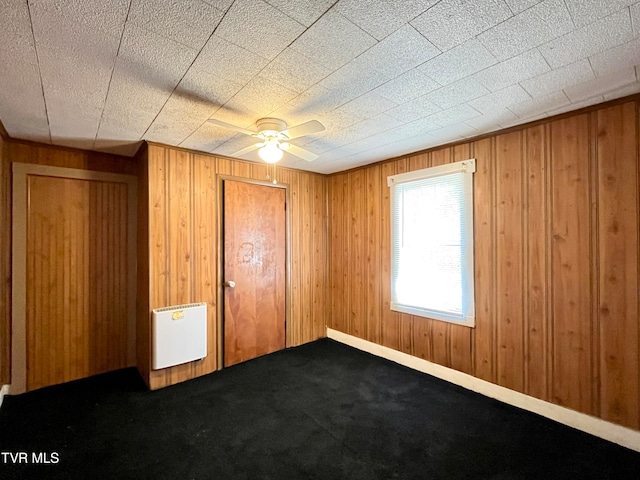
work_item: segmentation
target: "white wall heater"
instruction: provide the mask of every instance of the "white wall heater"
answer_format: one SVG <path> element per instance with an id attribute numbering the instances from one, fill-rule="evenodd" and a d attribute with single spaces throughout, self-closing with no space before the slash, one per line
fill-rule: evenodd
<path id="1" fill-rule="evenodd" d="M 204 358 L 207 354 L 207 303 L 195 303 L 155 309 L 152 312 L 152 330 L 153 334 L 152 363 L 152 368 L 156 370 Z"/>

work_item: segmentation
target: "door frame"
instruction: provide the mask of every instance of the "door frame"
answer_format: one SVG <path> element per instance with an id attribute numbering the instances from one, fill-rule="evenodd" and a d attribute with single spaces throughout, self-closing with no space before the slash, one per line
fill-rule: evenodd
<path id="1" fill-rule="evenodd" d="M 291 261 L 290 254 L 291 250 L 290 211 L 290 186 L 285 183 L 277 183 L 223 174 L 217 174 L 217 219 L 216 223 L 218 240 L 217 259 L 217 296 L 218 300 L 216 305 L 217 315 L 216 327 L 217 331 L 217 369 L 221 370 L 224 366 L 224 257 L 224 181 L 232 181 L 283 189 L 285 190 L 285 315 L 285 348 L 290 347 L 291 297 Z"/>
<path id="2" fill-rule="evenodd" d="M 18 394 L 26 392 L 27 383 L 26 294 L 27 290 L 26 279 L 28 209 L 29 205 L 27 179 L 29 175 L 122 183 L 127 184 L 127 248 L 128 264 L 127 275 L 128 289 L 127 310 L 128 315 L 127 336 L 127 362 L 131 367 L 136 365 L 136 323 L 137 277 L 137 182 L 136 176 L 97 171 L 14 162 L 12 166 L 12 247 L 12 282 L 11 305 L 12 314 L 11 331 L 11 380 L 9 388 L 9 394 Z"/>

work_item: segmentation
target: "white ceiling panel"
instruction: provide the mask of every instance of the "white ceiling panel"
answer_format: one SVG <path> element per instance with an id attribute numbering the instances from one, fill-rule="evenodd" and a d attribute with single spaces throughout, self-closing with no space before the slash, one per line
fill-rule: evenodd
<path id="1" fill-rule="evenodd" d="M 192 68 L 204 72 L 214 74 L 232 82 L 244 85 L 266 66 L 270 61 L 247 50 L 214 35 L 213 35 L 199 53 L 196 59 L 193 63 Z"/>
<path id="2" fill-rule="evenodd" d="M 400 2 L 391 0 L 341 0 L 336 7 L 337 11 L 377 39 L 381 40 L 395 31 L 437 3 L 437 0 L 405 0 Z"/>
<path id="3" fill-rule="evenodd" d="M 500 63 L 474 75 L 475 79 L 491 91 L 495 91 L 550 71 L 550 67 L 540 53 L 534 49 Z"/>
<path id="4" fill-rule="evenodd" d="M 385 113 L 401 121 L 407 122 L 411 122 L 418 119 L 436 112 L 442 110 L 442 108 L 431 101 L 427 94 L 417 98 L 391 109 Z"/>
<path id="5" fill-rule="evenodd" d="M 211 118 L 254 129 L 259 118 L 272 115 L 292 125 L 318 119 L 326 128 L 322 132 L 294 139 L 293 144 L 320 154 L 315 162 L 305 162 L 287 153 L 281 164 L 326 173 L 415 151 L 639 92 L 640 1 L 550 0 L 265 0 L 102 0 L 96 3 L 79 0 L 6 0 L 0 3 L 0 63 L 0 120 L 11 137 L 132 155 L 144 139 L 206 152 L 231 154 L 254 140 L 206 121 Z M 254 152 L 244 158 L 259 162 Z"/>
<path id="6" fill-rule="evenodd" d="M 640 38 L 627 43 L 623 44 L 608 50 L 589 57 L 589 61 L 596 76 L 606 75 L 617 70 L 640 64 Z"/>
<path id="7" fill-rule="evenodd" d="M 421 72 L 441 85 L 446 85 L 466 77 L 491 66 L 497 63 L 496 58 L 477 40 L 473 39 L 453 48 L 420 66 L 417 70 Z M 453 64 L 457 65 L 455 69 L 450 68 Z"/>
<path id="8" fill-rule="evenodd" d="M 129 22 L 136 26 L 163 36 L 189 47 L 196 49 L 201 49 L 222 18 L 223 12 L 211 5 L 199 0 L 193 0 L 186 2 L 177 2 L 173 0 L 132 0 L 129 16 Z"/>
<path id="9" fill-rule="evenodd" d="M 274 58 L 305 30 L 304 26 L 274 7 L 260 0 L 236 0 L 226 14 L 216 30 L 216 35 L 228 41 L 270 60 Z"/>
<path id="10" fill-rule="evenodd" d="M 311 26 L 314 22 L 324 14 L 335 2 L 335 0 L 267 0 L 267 2 L 298 22 L 307 27 Z"/>
<path id="11" fill-rule="evenodd" d="M 442 86 L 419 71 L 420 69 L 416 68 L 383 84 L 374 90 L 379 95 L 398 104 L 403 104 L 413 99 L 421 96 Z"/>
<path id="12" fill-rule="evenodd" d="M 439 54 L 439 50 L 430 42 L 409 25 L 405 26 L 396 31 L 365 52 L 358 58 L 358 62 L 373 70 L 380 72 L 388 77 L 393 78 L 421 64 Z"/>
<path id="13" fill-rule="evenodd" d="M 441 88 L 430 93 L 425 96 L 428 100 L 440 107 L 446 109 L 466 102 L 489 93 L 489 90 L 473 78 L 466 78 L 459 81 Z"/>
<path id="14" fill-rule="evenodd" d="M 622 9 L 637 2 L 637 0 L 565 0 L 573 18 L 574 23 L 579 27 L 587 25 L 596 21 L 600 18 Z"/>
<path id="15" fill-rule="evenodd" d="M 260 76 L 279 84 L 297 93 L 301 93 L 331 73 L 330 70 L 305 56 L 292 48 L 288 48 L 284 50 L 260 72 Z"/>
<path id="16" fill-rule="evenodd" d="M 630 67 L 622 70 L 618 70 L 614 73 L 598 77 L 590 81 L 583 83 L 564 89 L 564 91 L 573 104 L 596 96 L 603 95 L 614 89 L 619 89 L 637 83 L 636 72 L 634 68 Z"/>
<path id="17" fill-rule="evenodd" d="M 494 26 L 514 15 L 504 0 L 477 0 L 473 1 L 461 0 L 442 0 L 420 16 L 410 22 L 414 27 L 442 51 L 448 50 Z"/>
<path id="18" fill-rule="evenodd" d="M 540 97 L 535 99 L 526 100 L 509 106 L 509 110 L 516 114 L 520 119 L 528 119 L 569 104 L 571 103 L 563 91 L 558 91 Z"/>
<path id="19" fill-rule="evenodd" d="M 501 23 L 479 35 L 479 39 L 499 60 L 505 60 L 567 33 L 574 29 L 574 24 L 563 0 L 546 0 Z"/>
<path id="20" fill-rule="evenodd" d="M 594 73 L 588 60 L 584 59 L 577 62 L 540 75 L 525 81 L 521 82 L 522 87 L 533 97 L 537 97 L 559 91 L 567 87 L 588 81 L 594 78 Z"/>
<path id="21" fill-rule="evenodd" d="M 515 15 L 525 10 L 534 6 L 543 0 L 506 0 L 506 2 Z"/>
<path id="22" fill-rule="evenodd" d="M 531 99 L 531 96 L 519 85 L 513 85 L 501 90 L 493 92 L 478 98 L 469 101 L 468 104 L 483 114 L 491 113 L 502 110 L 512 105 L 526 101 Z"/>
<path id="23" fill-rule="evenodd" d="M 340 14 L 330 10 L 291 44 L 292 48 L 328 68 L 334 70 L 349 62 L 376 43 L 375 39 Z"/>
<path id="24" fill-rule="evenodd" d="M 551 67 L 556 68 L 570 64 L 594 54 L 604 51 L 633 39 L 633 33 L 628 8 L 558 38 L 540 47 L 540 51 Z"/>

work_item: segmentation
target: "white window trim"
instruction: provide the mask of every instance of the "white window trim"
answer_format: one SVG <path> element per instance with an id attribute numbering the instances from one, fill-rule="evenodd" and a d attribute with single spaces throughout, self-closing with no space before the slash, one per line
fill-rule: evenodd
<path id="1" fill-rule="evenodd" d="M 465 228 L 469 233 L 464 258 L 465 260 L 463 282 L 465 305 L 463 305 L 463 315 L 457 315 L 446 312 L 399 304 L 391 300 L 390 305 L 391 310 L 443 321 L 475 328 L 474 272 L 473 247 L 473 179 L 472 175 L 476 170 L 475 158 L 462 161 L 394 175 L 387 177 L 388 186 L 392 189 L 390 196 L 390 218 L 393 223 L 395 206 L 395 195 L 393 195 L 393 186 L 412 181 L 425 179 L 455 173 L 467 173 L 464 180 L 465 196 L 465 208 L 467 215 Z M 389 281 L 393 281 L 394 254 L 392 237 L 391 250 L 391 277 Z M 391 232 L 393 235 L 393 224 L 391 224 Z"/>

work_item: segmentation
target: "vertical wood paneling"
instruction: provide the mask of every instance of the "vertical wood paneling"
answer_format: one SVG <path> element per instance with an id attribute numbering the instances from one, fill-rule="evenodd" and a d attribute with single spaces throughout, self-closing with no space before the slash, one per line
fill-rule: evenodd
<path id="1" fill-rule="evenodd" d="M 525 341 L 526 352 L 525 361 L 525 389 L 530 396 L 548 400 L 547 382 L 548 374 L 547 350 L 547 287 L 546 278 L 548 249 L 547 248 L 547 210 L 546 206 L 547 190 L 546 179 L 545 130 L 543 125 L 525 130 L 526 188 L 526 208 L 524 212 L 526 217 L 526 250 L 525 254 L 527 275 L 525 297 L 527 307 Z"/>
<path id="2" fill-rule="evenodd" d="M 147 155 L 148 194 L 146 199 L 149 221 L 149 236 L 147 244 L 149 249 L 149 303 L 146 311 L 141 311 L 139 321 L 150 328 L 150 310 L 175 304 L 204 301 L 208 303 L 208 327 L 209 353 L 206 359 L 148 373 L 148 383 L 153 390 L 213 371 L 218 368 L 216 345 L 217 325 L 217 289 L 218 210 L 217 175 L 229 175 L 265 181 L 266 167 L 247 162 L 215 157 L 182 150 L 150 145 Z M 289 185 L 288 209 L 291 221 L 291 279 L 290 318 L 287 323 L 287 346 L 293 346 L 325 336 L 326 308 L 326 262 L 321 261 L 327 256 L 325 233 L 326 215 L 326 178 L 321 175 L 278 168 L 278 183 Z M 316 184 L 321 197 L 317 197 Z"/>
<path id="3" fill-rule="evenodd" d="M 638 295 L 640 197 L 638 99 L 583 114 L 578 114 L 451 147 L 440 148 L 329 176 L 327 184 L 329 203 L 329 280 L 331 327 L 534 396 L 635 429 L 640 429 L 640 335 Z M 471 329 L 390 311 L 390 226 L 387 176 L 462 159 L 477 158 L 474 179 L 474 256 L 476 327 Z M 366 310 L 346 323 L 340 322 L 346 304 L 352 313 L 361 311 L 359 295 L 366 298 Z M 366 219 L 366 231 L 348 224 L 354 216 Z M 379 263 L 373 254 L 376 228 L 380 231 Z M 366 273 L 365 290 L 357 276 Z M 361 192 L 361 178 L 366 178 L 366 192 Z M 371 207 L 380 198 L 380 212 Z M 377 287 L 381 298 L 374 300 Z M 373 331 L 381 332 L 377 341 Z M 364 231 L 367 238 L 357 238 Z"/>
<path id="4" fill-rule="evenodd" d="M 362 293 L 366 288 L 364 268 L 366 268 L 366 239 L 363 231 L 366 227 L 366 214 L 365 199 L 366 191 L 365 187 L 366 177 L 364 170 L 357 170 L 348 174 L 348 181 L 350 188 L 349 232 L 350 246 L 347 258 L 350 273 L 349 318 L 349 332 L 353 335 L 363 338 L 367 338 L 367 329 L 365 297 Z"/>
<path id="5" fill-rule="evenodd" d="M 498 272 L 496 287 L 498 299 L 496 307 L 497 319 L 497 380 L 500 385 L 507 386 L 520 392 L 524 391 L 523 298 L 524 293 L 523 274 L 522 191 L 523 187 L 522 174 L 522 155 L 521 130 L 509 134 L 496 136 L 496 173 L 497 179 L 496 202 L 496 221 L 497 233 L 496 244 Z"/>
<path id="6" fill-rule="evenodd" d="M 217 196 L 217 184 L 215 176 L 215 158 L 207 156 L 195 156 L 193 164 L 194 171 L 193 180 L 194 184 L 193 205 L 193 251 L 194 259 L 192 272 L 193 276 L 193 302 L 203 301 L 207 303 L 207 357 L 203 360 L 194 364 L 194 375 L 200 375 L 215 370 L 217 363 L 217 324 L 216 294 L 217 274 L 216 235 L 216 210 L 212 206 L 216 204 Z"/>
<path id="7" fill-rule="evenodd" d="M 583 412 L 592 413 L 592 379 L 594 378 L 592 348 L 590 261 L 591 255 L 589 164 L 590 149 L 588 140 L 589 124 L 587 115 L 581 115 L 554 122 L 551 126 L 552 212 L 551 232 L 552 236 L 552 278 L 553 346 L 552 399 L 557 403 Z"/>
<path id="8" fill-rule="evenodd" d="M 11 233 L 8 228 L 3 228 L 0 232 L 0 385 L 10 383 L 10 320 L 11 286 L 10 264 L 11 252 Z M 5 153 L 5 139 L 0 135 L 0 221 L 2 225 L 11 225 L 10 208 L 11 203 L 10 198 L 10 165 Z"/>
<path id="9" fill-rule="evenodd" d="M 640 428 L 639 408 L 640 402 L 638 337 L 640 333 L 638 319 L 638 202 L 632 200 L 638 198 L 638 178 L 637 163 L 632 160 L 637 155 L 636 134 L 637 128 L 636 109 L 634 103 L 597 111 L 597 127 L 598 143 L 597 156 L 598 222 L 599 296 L 597 310 L 599 322 L 600 416 L 607 420 Z"/>
<path id="10" fill-rule="evenodd" d="M 127 187 L 112 182 L 29 175 L 28 180 L 29 205 L 27 215 L 27 274 L 26 283 L 27 303 L 26 320 L 27 342 L 27 391 L 128 366 L 127 262 L 119 259 L 127 252 L 127 237 L 119 232 L 127 228 L 127 208 Z"/>
<path id="11" fill-rule="evenodd" d="M 381 247 L 381 225 L 379 220 L 381 215 L 382 201 L 380 193 L 381 189 L 381 167 L 377 165 L 365 171 L 366 177 L 366 193 L 365 197 L 366 205 L 366 248 L 367 268 L 366 273 L 367 291 L 366 300 L 367 304 L 366 315 L 366 340 L 376 343 L 381 343 L 381 324 L 380 320 L 381 310 L 381 284 L 386 280 L 380 277 Z"/>
<path id="12" fill-rule="evenodd" d="M 400 340 L 399 333 L 400 313 L 390 310 L 390 303 L 391 293 L 390 289 L 391 267 L 390 222 L 391 215 L 390 208 L 390 196 L 389 189 L 387 185 L 387 177 L 396 174 L 396 162 L 388 162 L 381 165 L 381 189 L 382 207 L 380 219 L 382 230 L 381 258 L 382 306 L 381 323 L 382 345 L 393 349 L 400 350 Z M 340 202 L 339 198 L 330 197 L 335 204 L 331 207 L 339 209 Z M 330 280 L 332 284 L 332 289 L 334 279 L 338 281 L 340 277 L 334 277 Z M 329 245 L 329 251 L 333 252 L 333 245 Z"/>
<path id="13" fill-rule="evenodd" d="M 493 242 L 487 240 L 493 238 L 494 226 L 494 217 L 493 180 L 495 173 L 494 139 L 489 138 L 474 143 L 474 155 L 476 159 L 476 172 L 474 176 L 474 236 L 475 302 L 476 326 L 473 330 L 473 334 L 475 376 L 487 381 L 496 382 L 495 369 L 495 347 L 494 328 L 495 324 L 494 295 L 495 284 L 494 280 L 495 258 Z"/>

